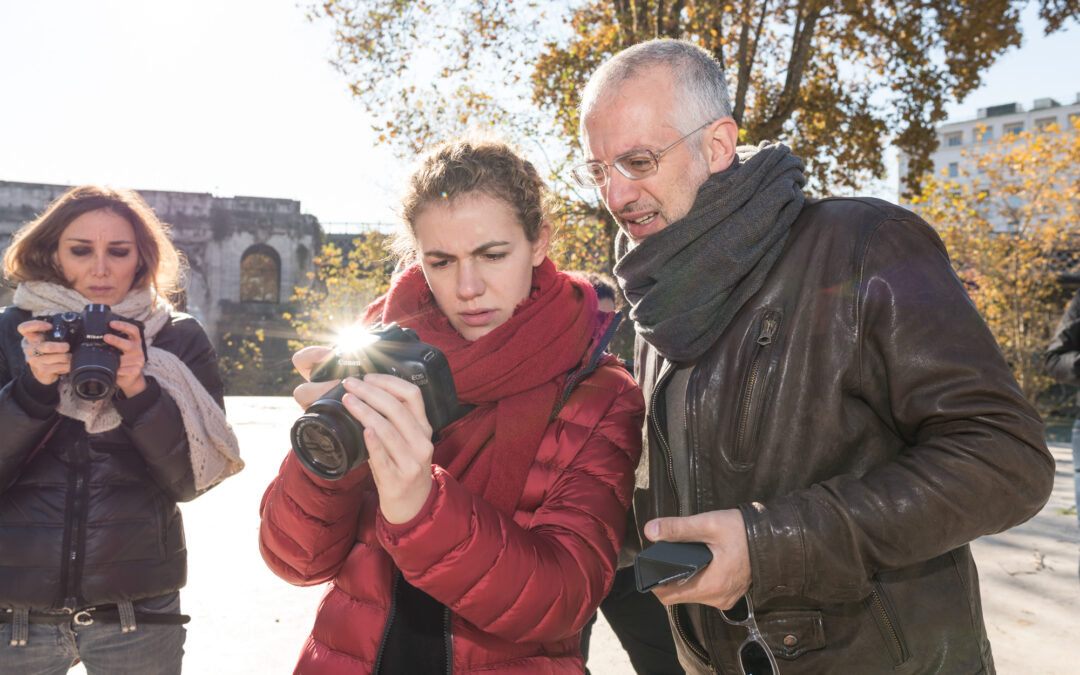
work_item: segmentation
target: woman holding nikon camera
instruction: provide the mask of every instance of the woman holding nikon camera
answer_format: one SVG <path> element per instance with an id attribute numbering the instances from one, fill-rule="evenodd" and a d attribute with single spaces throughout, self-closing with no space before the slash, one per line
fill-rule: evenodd
<path id="1" fill-rule="evenodd" d="M 16 234 L 4 257 L 4 276 L 17 284 L 13 306 L 0 309 L 0 531 L 0 673 L 63 673 L 80 658 L 88 673 L 180 673 L 185 635 L 178 594 L 186 579 L 186 553 L 178 502 L 190 500 L 241 468 L 235 437 L 225 421 L 220 377 L 213 348 L 200 325 L 190 316 L 175 312 L 165 298 L 176 290 L 181 258 L 149 206 L 133 191 L 87 186 L 71 189 Z"/>
<path id="2" fill-rule="evenodd" d="M 433 151 L 412 177 L 402 211 L 411 263 L 394 276 L 389 292 L 366 309 L 365 325 L 398 323 L 447 355 L 459 401 L 472 409 L 434 434 L 420 388 L 393 375 L 373 374 L 345 379 L 344 408 L 359 422 L 370 459 L 334 481 L 310 471 L 291 453 L 263 498 L 260 540 L 264 558 L 275 573 L 294 584 L 330 583 L 296 668 L 296 673 L 583 672 L 579 634 L 611 584 L 640 447 L 643 400 L 630 375 L 602 350 L 613 331 L 612 315 L 598 312 L 595 292 L 587 281 L 558 272 L 547 257 L 550 229 L 544 210 L 545 187 L 532 165 L 500 143 L 461 140 Z M 330 351 L 320 347 L 298 351 L 293 361 L 304 376 Z M 294 395 L 306 408 L 336 382 L 302 384 Z"/>

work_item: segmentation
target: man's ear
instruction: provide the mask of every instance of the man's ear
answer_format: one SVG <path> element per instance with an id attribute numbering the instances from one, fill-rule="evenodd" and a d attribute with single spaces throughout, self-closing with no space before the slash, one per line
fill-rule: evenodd
<path id="1" fill-rule="evenodd" d="M 735 152 L 738 136 L 738 127 L 733 118 L 725 117 L 715 121 L 705 129 L 703 144 L 703 152 L 710 174 L 716 173 L 729 167 L 735 159 Z"/>

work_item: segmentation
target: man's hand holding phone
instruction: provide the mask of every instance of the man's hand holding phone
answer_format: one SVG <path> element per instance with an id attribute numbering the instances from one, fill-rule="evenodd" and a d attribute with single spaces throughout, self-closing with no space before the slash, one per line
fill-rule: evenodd
<path id="1" fill-rule="evenodd" d="M 708 549 L 711 561 L 698 552 L 697 564 L 680 571 L 673 571 L 667 575 L 648 573 L 652 578 L 651 590 L 663 604 L 694 603 L 703 604 L 726 610 L 734 605 L 749 589 L 752 577 L 745 526 L 741 513 L 736 509 L 712 511 L 685 517 L 658 518 L 646 523 L 644 533 L 651 541 L 669 543 L 695 543 Z M 684 556 L 691 549 L 680 549 Z"/>

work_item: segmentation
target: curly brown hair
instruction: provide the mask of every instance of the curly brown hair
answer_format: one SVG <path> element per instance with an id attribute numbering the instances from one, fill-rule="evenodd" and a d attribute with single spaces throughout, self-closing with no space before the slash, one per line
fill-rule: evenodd
<path id="1" fill-rule="evenodd" d="M 422 211 L 434 202 L 450 202 L 477 191 L 507 203 L 515 213 L 529 242 L 535 243 L 540 236 L 543 223 L 549 219 L 551 197 L 547 187 L 532 163 L 525 159 L 505 142 L 478 136 L 470 136 L 452 140 L 436 147 L 423 158 L 418 169 L 410 177 L 406 194 L 402 200 L 400 214 L 407 231 L 399 232 L 394 241 L 394 249 L 404 258 L 415 252 L 415 221 Z"/>
<path id="2" fill-rule="evenodd" d="M 158 295 L 173 299 L 180 290 L 180 276 L 184 267 L 184 255 L 175 248 L 169 237 L 169 227 L 159 220 L 145 200 L 136 191 L 93 185 L 87 185 L 72 188 L 52 202 L 44 212 L 18 230 L 4 256 L 4 276 L 9 282 L 44 281 L 70 286 L 56 264 L 55 257 L 63 231 L 79 216 L 96 210 L 107 210 L 124 218 L 131 224 L 141 265 L 134 278 L 132 288 L 153 287 Z"/>

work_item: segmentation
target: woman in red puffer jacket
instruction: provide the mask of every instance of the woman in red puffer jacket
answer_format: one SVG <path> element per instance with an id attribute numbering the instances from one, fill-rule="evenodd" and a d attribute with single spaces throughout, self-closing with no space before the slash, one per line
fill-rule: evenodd
<path id="1" fill-rule="evenodd" d="M 631 376 L 603 349 L 614 329 L 614 315 L 598 312 L 595 293 L 588 281 L 556 271 L 546 254 L 551 230 L 543 210 L 544 186 L 532 165 L 498 142 L 459 141 L 435 150 L 413 176 L 403 210 L 409 231 L 404 240 L 416 262 L 396 275 L 389 292 L 366 309 L 367 325 L 398 323 L 447 355 L 460 403 L 473 408 L 433 436 L 419 388 L 397 377 L 375 374 L 345 379 L 344 407 L 361 423 L 370 460 L 334 481 L 313 473 L 291 453 L 261 502 L 260 548 L 269 567 L 288 582 L 304 585 L 331 582 L 296 667 L 296 673 L 583 673 L 579 633 L 611 585 L 640 448 L 644 401 Z M 329 351 L 321 347 L 299 351 L 293 361 L 304 377 Z M 337 382 L 301 384 L 295 397 L 305 407 Z"/>

